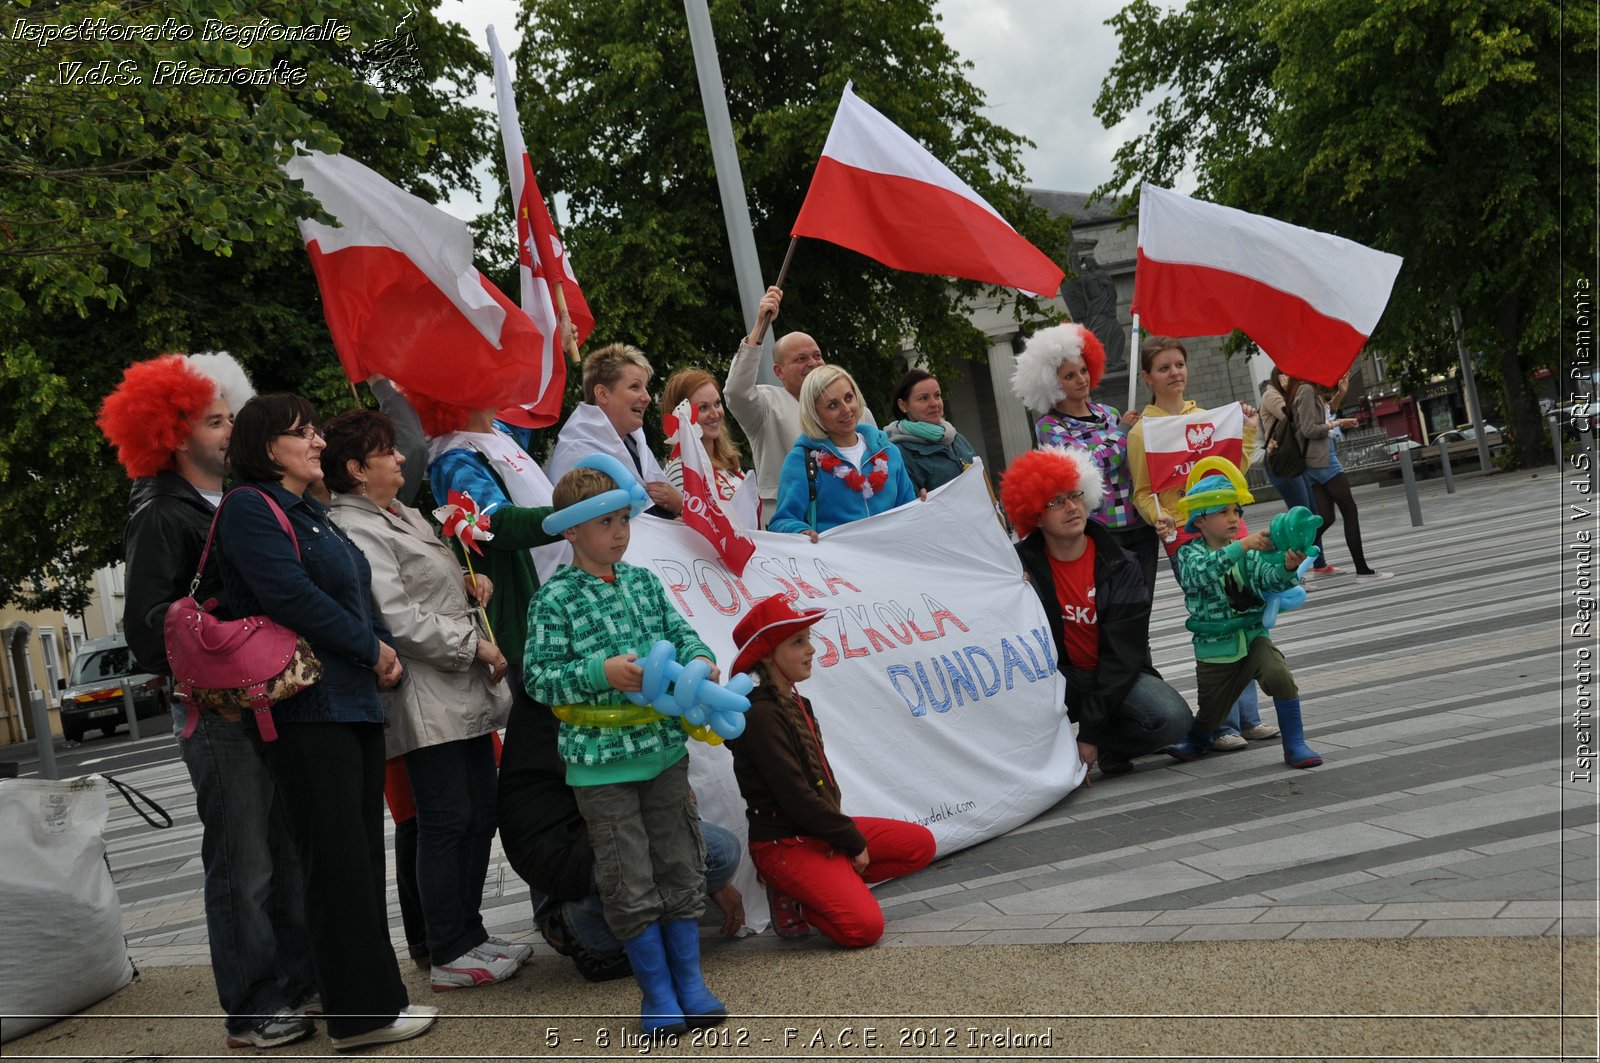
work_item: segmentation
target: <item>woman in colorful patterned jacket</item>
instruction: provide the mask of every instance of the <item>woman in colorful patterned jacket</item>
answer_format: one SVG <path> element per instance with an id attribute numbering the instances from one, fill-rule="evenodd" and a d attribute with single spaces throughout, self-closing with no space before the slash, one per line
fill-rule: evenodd
<path id="1" fill-rule="evenodd" d="M 834 365 L 823 365 L 808 373 L 800 391 L 801 433 L 781 468 L 776 510 L 767 530 L 805 534 L 815 543 L 818 533 L 839 525 L 887 511 L 917 498 L 917 491 L 905 469 L 903 455 L 881 430 L 859 420 L 861 405 L 857 385 L 848 372 Z"/>
<path id="2" fill-rule="evenodd" d="M 1106 358 L 1103 346 L 1090 330 L 1079 324 L 1066 323 L 1042 330 L 1031 337 L 1018 357 L 1012 379 L 1013 392 L 1029 409 L 1042 412 L 1034 427 L 1039 446 L 1073 446 L 1090 452 L 1105 482 L 1104 500 L 1090 518 L 1108 529 L 1114 542 L 1137 557 L 1149 592 L 1154 591 L 1158 551 L 1155 531 L 1140 515 L 1133 502 L 1133 480 L 1128 461 L 1128 432 L 1141 416 L 1136 410 L 1120 413 L 1113 406 L 1091 401 L 1089 395 L 1103 377 Z"/>

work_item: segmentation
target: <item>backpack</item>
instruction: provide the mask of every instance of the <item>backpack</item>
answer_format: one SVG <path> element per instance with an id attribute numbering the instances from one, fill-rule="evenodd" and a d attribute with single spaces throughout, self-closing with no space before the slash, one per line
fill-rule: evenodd
<path id="1" fill-rule="evenodd" d="M 1284 417 L 1276 421 L 1269 437 L 1269 442 L 1276 442 L 1276 446 L 1268 448 L 1266 463 L 1268 471 L 1282 479 L 1290 479 L 1302 475 L 1307 467 L 1303 441 L 1294 424 L 1293 409 L 1286 400 L 1284 407 Z"/>

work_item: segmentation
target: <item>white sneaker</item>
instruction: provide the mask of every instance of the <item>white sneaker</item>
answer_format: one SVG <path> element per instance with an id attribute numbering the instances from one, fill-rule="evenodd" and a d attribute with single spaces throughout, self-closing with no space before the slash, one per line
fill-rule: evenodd
<path id="1" fill-rule="evenodd" d="M 484 951 L 490 952 L 503 957 L 516 960 L 519 964 L 527 961 L 533 955 L 533 947 L 529 944 L 513 942 L 491 935 L 477 948 Z"/>
<path id="2" fill-rule="evenodd" d="M 335 1050 L 346 1051 L 372 1045 L 390 1043 L 407 1040 L 418 1036 L 431 1027 L 439 1013 L 437 1008 L 410 1004 L 389 1024 L 365 1032 L 345 1037 L 331 1039 Z"/>
<path id="3" fill-rule="evenodd" d="M 513 976 L 521 965 L 521 960 L 497 954 L 479 946 L 471 949 L 446 965 L 435 964 L 431 966 L 431 980 L 433 991 L 440 992 L 460 988 L 468 988 L 498 983 Z"/>
<path id="4" fill-rule="evenodd" d="M 1395 573 L 1387 571 L 1375 571 L 1370 573 L 1358 573 L 1354 578 L 1355 583 L 1367 583 L 1383 581 L 1394 578 Z"/>
<path id="5" fill-rule="evenodd" d="M 1247 748 L 1248 743 L 1244 737 L 1237 733 L 1229 733 L 1217 737 L 1210 746 L 1211 750 L 1223 752 L 1240 750 Z"/>

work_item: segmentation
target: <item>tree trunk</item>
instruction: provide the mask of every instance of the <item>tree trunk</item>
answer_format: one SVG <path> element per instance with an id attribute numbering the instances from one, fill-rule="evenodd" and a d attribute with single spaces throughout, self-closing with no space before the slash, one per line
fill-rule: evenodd
<path id="1" fill-rule="evenodd" d="M 1514 294 L 1509 294 L 1499 306 L 1495 328 L 1498 338 L 1497 348 L 1503 400 L 1503 410 L 1507 423 L 1503 428 L 1508 429 L 1513 442 L 1512 450 L 1518 467 L 1526 468 L 1540 465 L 1545 458 L 1546 440 L 1533 390 L 1528 385 L 1525 369 L 1519 357 L 1520 340 L 1522 332 L 1522 299 Z"/>

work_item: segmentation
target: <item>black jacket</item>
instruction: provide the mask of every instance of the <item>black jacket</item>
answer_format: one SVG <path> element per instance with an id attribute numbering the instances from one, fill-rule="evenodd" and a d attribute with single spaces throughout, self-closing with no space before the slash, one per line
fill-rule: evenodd
<path id="1" fill-rule="evenodd" d="M 1086 688 L 1071 681 L 1071 669 L 1063 644 L 1063 622 L 1042 533 L 1038 529 L 1015 546 L 1025 571 L 1049 618 L 1061 672 L 1068 677 L 1067 704 L 1070 718 L 1079 724 L 1079 738 L 1096 745 L 1102 722 L 1118 710 L 1141 672 L 1160 678 L 1152 665 L 1149 648 L 1149 630 L 1152 602 L 1138 559 L 1119 547 L 1104 527 L 1091 520 L 1085 528 L 1097 551 L 1094 566 L 1099 655 L 1093 683 Z"/>
<path id="2" fill-rule="evenodd" d="M 498 775 L 497 823 L 502 847 L 514 871 L 535 890 L 558 901 L 579 901 L 593 893 L 593 853 L 586 825 L 570 787 L 565 780 L 566 768 L 557 751 L 558 720 L 547 706 L 533 701 L 522 693 L 520 660 L 510 666 L 513 700 L 506 728 Z"/>
<path id="3" fill-rule="evenodd" d="M 164 620 L 168 605 L 187 593 L 200 558 L 215 512 L 210 503 L 176 472 L 162 471 L 151 477 L 133 481 L 129 499 L 130 516 L 125 533 L 126 562 L 124 632 L 136 660 L 143 670 L 160 675 L 170 674 L 165 651 Z M 220 578 L 214 559 L 202 582 L 197 600 L 220 596 Z"/>

